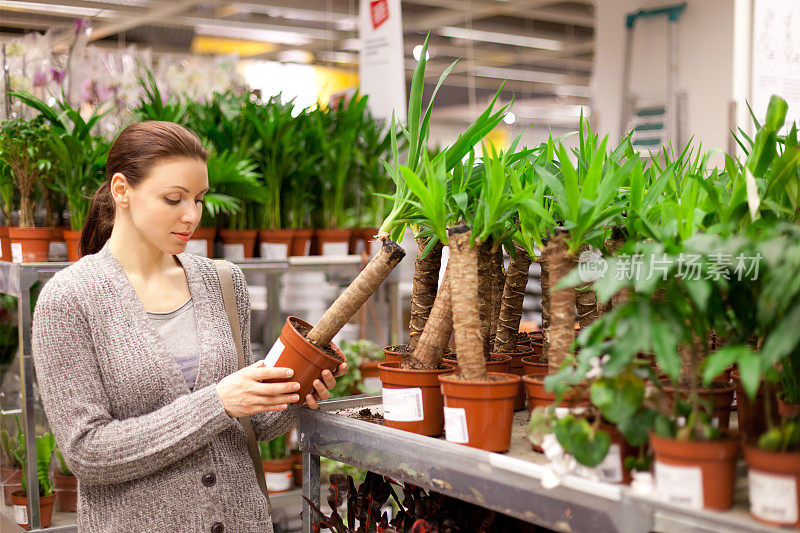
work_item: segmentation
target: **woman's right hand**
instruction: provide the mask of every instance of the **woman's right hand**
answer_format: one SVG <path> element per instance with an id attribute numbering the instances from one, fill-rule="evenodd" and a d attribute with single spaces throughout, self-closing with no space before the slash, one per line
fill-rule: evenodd
<path id="1" fill-rule="evenodd" d="M 241 417 L 269 411 L 281 411 L 286 409 L 290 403 L 299 401 L 298 391 L 300 387 L 299 382 L 287 381 L 272 383 L 262 383 L 263 380 L 274 379 L 287 380 L 292 377 L 293 373 L 292 369 L 280 367 L 268 368 L 264 366 L 264 361 L 260 360 L 253 364 L 225 377 L 217 383 L 216 389 L 227 414 L 232 417 Z"/>

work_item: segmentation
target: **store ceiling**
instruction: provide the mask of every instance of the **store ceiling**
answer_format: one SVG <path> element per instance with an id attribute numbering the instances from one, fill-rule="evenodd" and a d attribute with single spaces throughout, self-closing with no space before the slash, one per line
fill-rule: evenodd
<path id="1" fill-rule="evenodd" d="M 436 99 L 440 105 L 476 107 L 491 97 L 503 81 L 508 79 L 502 99 L 516 98 L 519 108 L 535 109 L 551 104 L 588 104 L 590 76 L 593 68 L 594 0 L 402 0 L 407 76 L 409 80 L 416 64 L 412 50 L 423 41 L 426 33 L 431 33 L 427 91 L 431 90 L 440 74 L 453 60 L 460 59 Z M 63 27 L 64 44 L 71 35 L 74 18 L 92 19 L 91 41 L 100 46 L 116 46 L 134 43 L 162 52 L 191 52 L 195 43 L 217 39 L 237 39 L 272 43 L 270 50 L 249 57 L 281 61 L 298 61 L 355 69 L 358 61 L 357 0 L 276 0 L 254 1 L 204 0 L 0 0 L 0 32 L 5 36 L 23 31 L 40 31 Z"/>

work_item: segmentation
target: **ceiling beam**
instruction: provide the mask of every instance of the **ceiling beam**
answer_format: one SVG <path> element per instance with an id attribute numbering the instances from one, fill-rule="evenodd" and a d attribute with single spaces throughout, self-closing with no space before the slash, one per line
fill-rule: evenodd
<path id="1" fill-rule="evenodd" d="M 192 9 L 203 0 L 183 0 L 177 3 L 167 2 L 162 6 L 152 9 L 136 17 L 128 17 L 93 28 L 89 36 L 90 42 L 123 32 L 127 30 L 169 18 L 186 12 Z"/>
<path id="2" fill-rule="evenodd" d="M 404 17 L 403 26 L 404 32 L 412 32 L 430 30 L 443 26 L 463 23 L 468 16 L 473 21 L 479 20 L 499 15 L 519 13 L 529 9 L 533 9 L 553 4 L 555 0 L 517 0 L 508 2 L 489 4 L 482 4 L 478 7 L 474 7 L 468 12 L 464 9 L 459 10 L 449 9 L 440 9 L 435 12 L 411 18 Z"/>

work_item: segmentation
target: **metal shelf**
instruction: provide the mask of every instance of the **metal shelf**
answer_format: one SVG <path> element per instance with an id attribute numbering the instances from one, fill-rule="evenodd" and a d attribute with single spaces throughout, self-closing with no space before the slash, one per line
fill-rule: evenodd
<path id="1" fill-rule="evenodd" d="M 750 517 L 746 505 L 746 487 L 739 485 L 737 492 L 737 505 L 728 512 L 694 511 L 676 507 L 655 499 L 634 495 L 628 487 L 598 482 L 578 476 L 567 476 L 560 487 L 550 490 L 541 487 L 544 456 L 533 452 L 525 434 L 529 414 L 523 411 L 515 414 L 511 447 L 507 454 L 492 453 L 437 439 L 398 430 L 352 418 L 359 410 L 368 407 L 374 412 L 382 412 L 381 396 L 359 396 L 323 402 L 319 411 L 304 409 L 297 414 L 299 444 L 304 456 L 304 494 L 310 498 L 319 494 L 319 456 L 327 457 L 482 506 L 557 531 L 645 533 L 650 532 L 778 532 L 783 530 L 759 524 Z M 311 512 L 304 503 L 304 532 L 311 532 Z"/>

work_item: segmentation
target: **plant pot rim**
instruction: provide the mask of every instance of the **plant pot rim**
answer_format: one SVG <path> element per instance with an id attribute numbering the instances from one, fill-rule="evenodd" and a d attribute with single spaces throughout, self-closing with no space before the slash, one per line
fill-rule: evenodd
<path id="1" fill-rule="evenodd" d="M 731 392 L 736 388 L 732 382 L 725 382 L 716 380 L 712 380 L 712 384 L 716 383 L 724 385 L 718 388 L 708 387 L 702 387 L 698 389 L 698 393 L 727 393 Z M 675 385 L 670 382 L 669 384 L 662 382 L 662 387 L 664 390 L 684 392 L 689 391 L 689 387 L 682 387 Z"/>
<path id="2" fill-rule="evenodd" d="M 512 383 L 519 383 L 521 378 L 520 376 L 514 374 L 497 372 L 488 372 L 487 374 L 491 377 L 499 377 L 504 379 L 488 380 L 468 380 L 458 377 L 455 375 L 445 375 L 439 376 L 440 382 L 444 382 L 474 387 L 489 386 L 506 386 Z"/>
<path id="3" fill-rule="evenodd" d="M 726 430 L 722 430 L 723 438 L 709 441 L 681 441 L 677 439 L 664 437 L 657 435 L 654 431 L 650 431 L 648 435 L 652 447 L 656 454 L 662 454 L 669 457 L 673 457 L 676 455 L 690 455 L 695 456 L 699 460 L 707 460 L 711 459 L 716 460 L 728 459 L 737 457 L 741 444 L 741 439 L 739 433 L 735 431 Z M 663 449 L 659 452 L 656 447 L 674 444 L 680 445 L 685 453 L 672 453 L 664 451 Z M 713 457 L 708 457 L 709 451 L 718 446 L 724 447 L 726 453 L 722 457 L 717 454 Z"/>
<path id="4" fill-rule="evenodd" d="M 47 502 L 48 500 L 53 501 L 55 500 L 56 494 L 55 493 L 48 495 L 39 497 L 40 501 L 40 505 L 43 502 Z M 11 493 L 12 497 L 23 498 L 27 499 L 27 493 L 21 490 L 18 490 Z"/>
<path id="5" fill-rule="evenodd" d="M 293 322 L 296 321 L 302 325 L 311 328 L 314 326 L 295 316 L 287 316 L 287 322 L 296 335 L 306 346 L 314 349 L 315 353 L 325 358 L 325 360 L 338 365 L 345 362 L 345 358 L 339 347 L 337 346 L 331 341 L 328 346 L 335 352 L 341 356 L 341 359 L 336 359 L 327 354 L 321 349 L 309 341 L 298 331 Z"/>
<path id="6" fill-rule="evenodd" d="M 234 230 L 225 228 L 221 228 L 217 231 L 219 231 L 220 235 L 246 235 L 250 236 L 251 235 L 256 236 L 259 230 L 254 229 L 250 230 Z"/>
<path id="7" fill-rule="evenodd" d="M 383 361 L 378 364 L 378 369 L 390 373 L 394 372 L 414 374 L 433 374 L 448 373 L 455 370 L 454 366 L 446 363 L 442 363 L 443 368 L 433 370 L 419 369 L 404 369 L 399 367 L 401 363 L 393 362 L 387 362 Z"/>
<path id="8" fill-rule="evenodd" d="M 535 355 L 529 355 L 531 356 L 527 356 L 522 359 L 522 363 L 525 364 L 541 366 L 548 366 L 548 363 L 544 363 L 538 362 L 533 360 L 534 357 L 539 357 Z"/>

